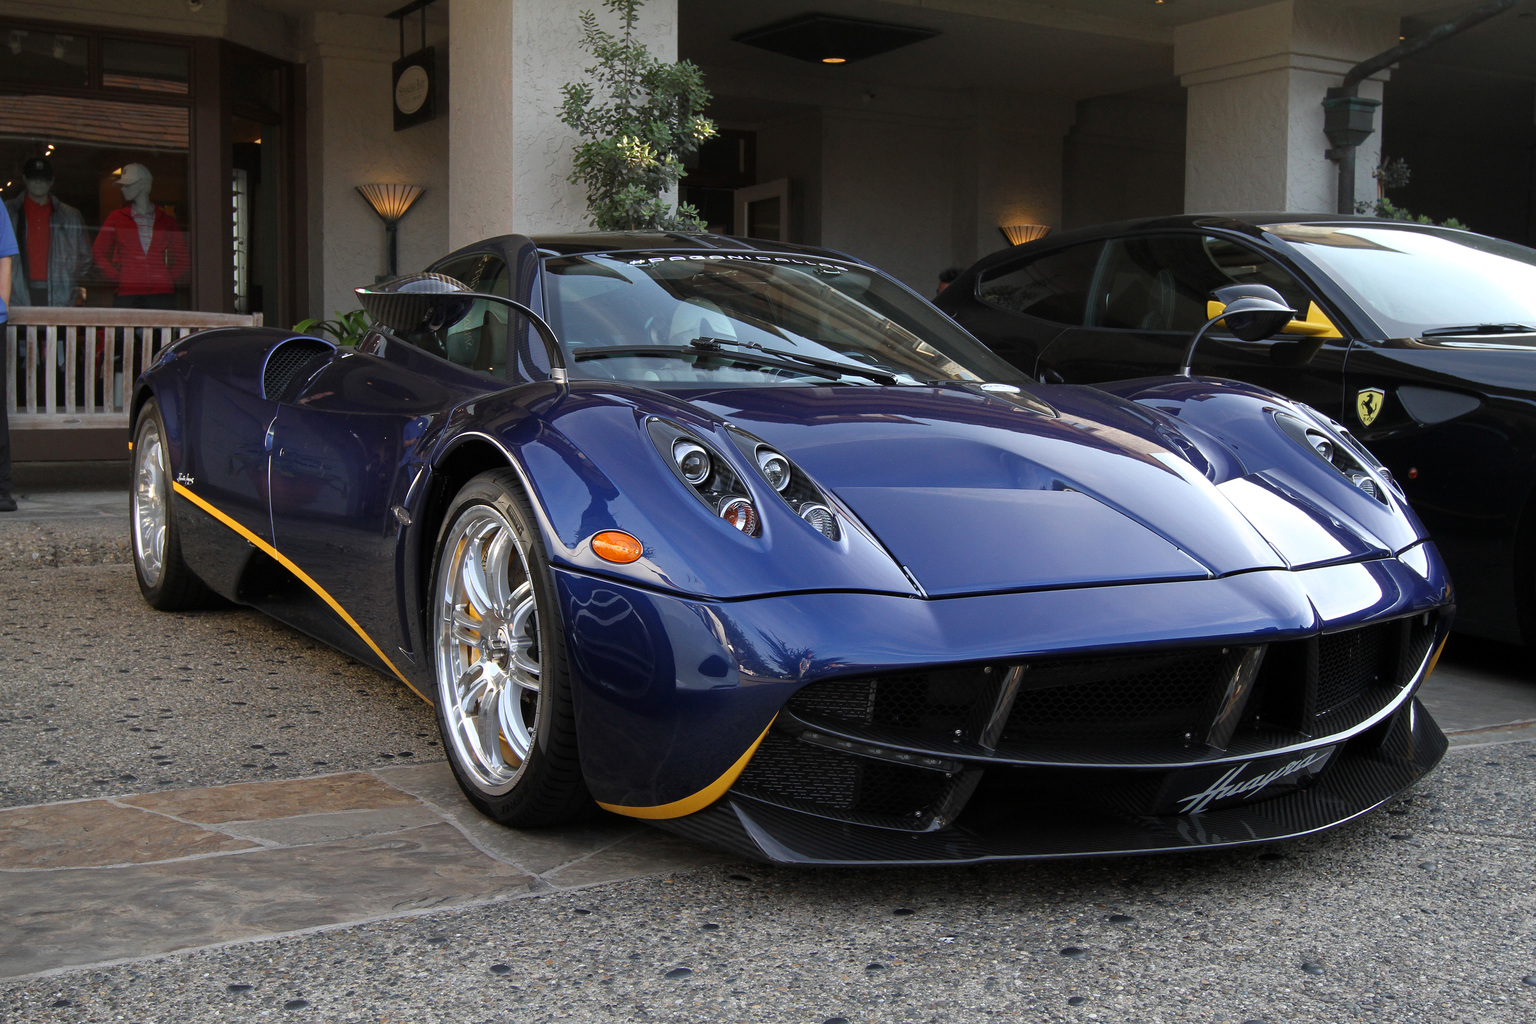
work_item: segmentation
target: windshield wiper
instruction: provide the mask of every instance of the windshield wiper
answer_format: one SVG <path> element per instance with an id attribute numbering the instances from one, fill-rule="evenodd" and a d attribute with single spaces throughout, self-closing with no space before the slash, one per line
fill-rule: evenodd
<path id="1" fill-rule="evenodd" d="M 717 353 L 760 366 L 792 370 L 832 380 L 840 379 L 846 373 L 887 384 L 898 384 L 897 375 L 860 364 L 820 358 L 783 350 L 766 348 L 756 343 L 709 337 L 692 339 L 686 346 L 637 345 L 633 346 L 607 346 L 576 350 L 573 354 L 574 361 L 641 355 L 692 357 Z M 726 347 L 747 349 L 761 354 L 744 356 L 725 352 Z"/>
<path id="2" fill-rule="evenodd" d="M 636 345 L 632 346 L 607 346 L 576 350 L 572 357 L 577 362 L 590 360 L 633 356 L 666 356 L 685 359 L 691 359 L 712 352 L 719 352 L 718 348 L 702 347 L 691 345 L 685 346 Z M 835 372 L 784 360 L 755 355 L 739 356 L 733 354 L 731 358 L 761 367 L 769 367 L 806 373 L 829 380 L 837 380 L 843 375 L 841 371 Z"/>
<path id="3" fill-rule="evenodd" d="M 881 383 L 894 385 L 900 382 L 898 375 L 890 371 L 878 369 L 861 363 L 829 359 L 776 348 L 768 348 L 758 343 L 717 337 L 702 336 L 692 340 L 690 344 L 694 349 L 704 351 L 718 351 L 725 347 L 750 349 L 772 357 L 795 360 L 812 367 L 856 375 Z"/>
<path id="4" fill-rule="evenodd" d="M 1423 331 L 1421 337 L 1438 337 L 1536 333 L 1536 327 L 1518 323 L 1499 323 L 1497 324 L 1477 324 L 1436 328 Z"/>

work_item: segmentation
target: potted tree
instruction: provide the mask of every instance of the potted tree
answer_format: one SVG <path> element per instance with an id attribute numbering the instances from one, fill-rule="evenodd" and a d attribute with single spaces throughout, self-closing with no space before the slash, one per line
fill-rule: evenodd
<path id="1" fill-rule="evenodd" d="M 674 205 L 669 199 L 683 173 L 683 159 L 716 133 L 713 123 L 700 113 L 710 100 L 700 69 L 689 61 L 669 62 L 655 58 L 635 34 L 641 0 L 603 0 L 605 7 L 619 15 L 621 27 L 617 34 L 601 28 L 593 10 L 581 12 L 582 48 L 596 59 L 586 74 L 592 80 L 565 84 L 560 118 L 584 139 L 576 148 L 572 181 L 586 184 L 590 222 L 599 230 L 702 230 L 704 225 L 696 210 L 687 204 Z"/>

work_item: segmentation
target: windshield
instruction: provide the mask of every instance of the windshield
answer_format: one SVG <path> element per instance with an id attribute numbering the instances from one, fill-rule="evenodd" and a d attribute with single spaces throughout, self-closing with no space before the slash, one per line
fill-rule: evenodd
<path id="1" fill-rule="evenodd" d="M 1536 251 L 1515 244 L 1464 232 L 1423 226 L 1286 224 L 1265 229 L 1288 242 L 1319 267 L 1365 309 L 1389 337 L 1413 337 L 1430 330 L 1481 325 L 1522 324 L 1536 327 Z"/>
<path id="2" fill-rule="evenodd" d="M 1021 374 L 924 302 L 868 268 L 817 257 L 734 254 L 561 257 L 546 261 L 545 298 L 549 321 L 563 342 L 572 378 L 624 380 L 640 383 L 900 385 L 944 381 L 1016 381 Z"/>

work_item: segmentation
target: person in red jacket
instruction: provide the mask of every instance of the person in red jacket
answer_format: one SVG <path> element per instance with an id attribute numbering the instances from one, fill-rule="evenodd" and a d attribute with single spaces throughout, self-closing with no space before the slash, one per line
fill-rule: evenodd
<path id="1" fill-rule="evenodd" d="M 129 163 L 122 168 L 116 183 L 123 191 L 125 205 L 107 216 L 93 247 L 93 255 L 97 267 L 116 284 L 115 307 L 147 309 L 175 309 L 175 286 L 188 272 L 190 262 L 183 233 L 173 216 L 149 199 L 153 179 L 149 170 L 141 164 Z"/>

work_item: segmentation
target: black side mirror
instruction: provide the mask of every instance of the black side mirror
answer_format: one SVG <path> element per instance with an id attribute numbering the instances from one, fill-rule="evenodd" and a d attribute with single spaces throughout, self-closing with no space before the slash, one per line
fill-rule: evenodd
<path id="1" fill-rule="evenodd" d="M 1203 335 L 1216 323 L 1224 321 L 1235 336 L 1244 341 L 1260 341 L 1271 337 L 1283 329 L 1296 315 L 1296 311 L 1288 306 L 1282 296 L 1273 288 L 1259 284 L 1234 284 L 1215 289 L 1211 294 L 1215 300 L 1224 303 L 1224 309 L 1205 323 L 1195 332 L 1186 351 L 1179 375 L 1190 376 L 1194 352 Z"/>
<path id="2" fill-rule="evenodd" d="M 363 309 L 376 321 L 395 332 L 438 331 L 457 323 L 470 313 L 476 301 L 482 300 L 507 306 L 528 320 L 545 345 L 551 368 L 550 379 L 562 384 L 567 378 L 565 358 L 557 337 L 547 323 L 534 311 L 520 302 L 499 296 L 471 291 L 463 282 L 442 274 L 425 272 L 400 277 L 369 287 L 355 289 Z"/>
<path id="3" fill-rule="evenodd" d="M 1271 287 L 1259 284 L 1235 284 L 1216 289 L 1211 294 L 1226 307 L 1220 317 L 1235 336 L 1244 341 L 1258 341 L 1266 339 L 1281 331 L 1296 315 L 1278 292 Z"/>

